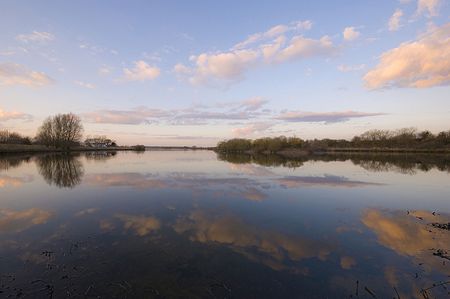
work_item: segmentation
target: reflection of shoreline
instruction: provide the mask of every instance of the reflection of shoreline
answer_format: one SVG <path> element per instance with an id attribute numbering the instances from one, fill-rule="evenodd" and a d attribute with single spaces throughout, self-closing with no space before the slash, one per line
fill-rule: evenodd
<path id="1" fill-rule="evenodd" d="M 106 161 L 110 159 L 115 157 L 117 155 L 117 151 L 114 151 L 110 150 L 108 151 L 96 151 L 84 152 L 83 155 L 88 161 Z"/>
<path id="2" fill-rule="evenodd" d="M 49 185 L 54 185 L 60 188 L 72 188 L 81 183 L 84 172 L 83 164 L 79 158 L 83 156 L 88 161 L 101 162 L 113 158 L 117 155 L 117 151 L 110 150 L 69 153 L 36 154 L 16 155 L 0 155 L 0 171 L 19 167 L 24 163 L 35 162 L 40 174 Z M 17 186 L 21 183 L 28 182 L 32 179 L 15 178 L 15 179 L 6 176 L 0 177 L 0 187 L 10 185 Z"/>
<path id="3" fill-rule="evenodd" d="M 248 164 L 253 163 L 264 166 L 281 166 L 291 168 L 301 167 L 305 162 L 312 161 L 321 161 L 325 162 L 340 161 L 346 161 L 350 160 L 353 164 L 361 167 L 366 170 L 374 172 L 385 172 L 392 171 L 407 174 L 413 174 L 419 171 L 427 172 L 433 169 L 450 172 L 450 155 L 440 154 L 382 153 L 362 153 L 358 152 L 352 153 L 339 153 L 307 154 L 301 155 L 297 157 L 290 157 L 274 154 L 257 154 L 235 153 L 229 153 L 217 152 L 217 159 L 235 164 Z"/>
<path id="4" fill-rule="evenodd" d="M 32 153 L 39 154 L 48 154 L 63 153 L 67 154 L 76 153 L 84 153 L 102 151 L 102 152 L 109 151 L 137 151 L 136 146 L 121 146 L 104 148 L 86 147 L 73 147 L 68 150 L 64 149 L 49 147 L 42 145 L 34 145 L 16 144 L 12 145 L 8 144 L 0 144 L 0 154 L 6 154 L 10 155 L 15 154 L 28 154 Z"/>
<path id="5" fill-rule="evenodd" d="M 0 171 L 7 170 L 19 167 L 24 162 L 28 162 L 32 159 L 33 155 L 0 155 Z"/>
<path id="6" fill-rule="evenodd" d="M 273 154 L 222 153 L 218 151 L 216 159 L 236 164 L 250 164 L 252 163 L 268 167 L 274 167 L 279 166 L 291 168 L 297 168 L 303 166 L 304 162 L 313 161 L 331 162 L 338 161 L 350 161 L 355 165 L 372 172 L 387 172 L 391 171 L 406 174 L 413 174 L 419 171 L 423 172 L 427 172 L 434 169 L 444 172 L 450 172 L 450 155 L 441 154 L 392 153 L 342 152 L 316 154 L 308 154 L 295 157 L 289 157 Z M 43 156 L 51 155 L 56 156 L 65 154 L 59 153 L 51 154 L 26 154 L 18 155 L 14 154 L 0 155 L 0 171 L 18 167 L 24 162 L 28 162 Z M 105 161 L 116 156 L 117 152 L 113 150 L 98 150 L 87 152 L 75 152 L 64 155 L 85 156 L 88 161 Z"/>

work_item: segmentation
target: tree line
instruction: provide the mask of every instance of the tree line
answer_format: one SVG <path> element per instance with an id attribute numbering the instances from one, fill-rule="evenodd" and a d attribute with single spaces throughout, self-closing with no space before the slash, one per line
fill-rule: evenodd
<path id="1" fill-rule="evenodd" d="M 29 145 L 33 143 L 33 141 L 30 137 L 24 136 L 18 133 L 9 131 L 7 130 L 1 130 L 0 133 L 0 144 L 25 144 Z"/>
<path id="2" fill-rule="evenodd" d="M 450 148 L 450 130 L 441 132 L 434 134 L 429 131 L 419 131 L 414 128 L 404 128 L 397 130 L 371 130 L 354 137 L 350 140 L 340 139 L 318 139 L 306 140 L 296 137 L 287 137 L 283 136 L 258 138 L 253 140 L 249 139 L 237 138 L 219 142 L 217 145 L 216 150 L 220 152 L 247 152 L 262 153 L 260 152 L 275 153 L 287 149 L 294 149 L 317 150 L 331 148 L 359 148 L 414 149 L 433 149 Z"/>
<path id="3" fill-rule="evenodd" d="M 23 136 L 18 133 L 5 130 L 0 131 L 0 144 L 20 144 L 29 145 L 33 144 L 62 149 L 68 149 L 79 146 L 96 147 L 104 148 L 117 146 L 116 142 L 104 136 L 99 136 L 89 137 L 82 143 L 83 131 L 84 131 L 81 119 L 80 117 L 72 113 L 51 116 L 44 120 L 42 124 L 39 128 L 35 137 L 33 138 L 27 136 Z"/>

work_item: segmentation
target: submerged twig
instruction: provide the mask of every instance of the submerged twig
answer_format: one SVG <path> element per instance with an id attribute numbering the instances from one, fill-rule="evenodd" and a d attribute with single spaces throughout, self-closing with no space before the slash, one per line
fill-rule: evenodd
<path id="1" fill-rule="evenodd" d="M 366 292 L 370 294 L 373 298 L 377 298 L 375 294 L 373 293 L 375 292 L 373 292 L 369 289 L 368 288 L 366 285 L 365 288 L 364 288 Z"/>

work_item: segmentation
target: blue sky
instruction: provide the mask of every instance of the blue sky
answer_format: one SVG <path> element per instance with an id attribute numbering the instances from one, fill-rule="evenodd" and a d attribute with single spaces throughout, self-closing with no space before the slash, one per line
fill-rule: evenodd
<path id="1" fill-rule="evenodd" d="M 450 4 L 442 0 L 366 1 L 40 1 L 0 1 L 0 128 L 18 131 L 32 136 L 44 118 L 51 114 L 72 112 L 82 116 L 86 135 L 109 135 L 121 144 L 213 145 L 219 140 L 235 137 L 253 138 L 262 136 L 295 135 L 304 138 L 348 138 L 374 128 L 393 129 L 412 126 L 437 132 L 450 129 L 450 18 Z"/>

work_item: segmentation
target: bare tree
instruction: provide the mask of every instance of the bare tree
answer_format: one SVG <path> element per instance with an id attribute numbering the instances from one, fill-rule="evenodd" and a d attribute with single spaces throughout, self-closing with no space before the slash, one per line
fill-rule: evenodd
<path id="1" fill-rule="evenodd" d="M 0 133 L 0 144 L 31 144 L 31 140 L 29 137 L 25 137 L 15 132 L 11 132 L 7 130 L 1 130 Z"/>
<path id="2" fill-rule="evenodd" d="M 41 143 L 48 146 L 54 146 L 60 148 L 68 148 L 79 143 L 82 137 L 83 129 L 82 123 L 80 118 L 74 114 L 70 113 L 68 114 L 59 114 L 52 117 L 47 118 L 39 129 L 36 139 Z"/>

